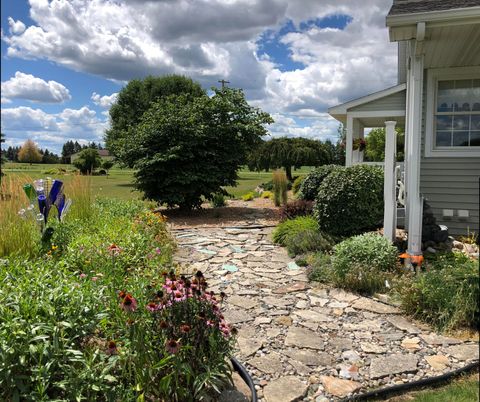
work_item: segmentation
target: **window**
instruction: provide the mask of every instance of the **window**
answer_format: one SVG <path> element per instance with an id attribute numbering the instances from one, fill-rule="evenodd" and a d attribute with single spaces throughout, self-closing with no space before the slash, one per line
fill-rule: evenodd
<path id="1" fill-rule="evenodd" d="M 480 77 L 477 72 L 472 74 L 470 69 L 452 68 L 448 69 L 429 70 L 427 98 L 426 156 L 480 156 Z"/>

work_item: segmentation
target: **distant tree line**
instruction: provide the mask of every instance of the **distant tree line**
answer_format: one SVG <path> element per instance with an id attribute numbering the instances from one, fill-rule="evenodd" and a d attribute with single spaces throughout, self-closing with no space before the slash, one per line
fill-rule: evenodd
<path id="1" fill-rule="evenodd" d="M 39 148 L 32 142 L 25 148 L 29 150 L 28 156 L 24 157 L 23 160 L 20 151 L 26 145 L 18 146 L 10 146 L 4 150 L 2 146 L 1 156 L 3 161 L 16 162 L 24 162 L 48 164 L 53 164 L 62 163 L 67 164 L 71 163 L 70 156 L 85 149 L 94 149 L 99 150 L 104 149 L 100 143 L 90 142 L 88 144 L 82 145 L 75 141 L 67 141 L 62 147 L 61 157 L 46 148 L 45 149 Z"/>

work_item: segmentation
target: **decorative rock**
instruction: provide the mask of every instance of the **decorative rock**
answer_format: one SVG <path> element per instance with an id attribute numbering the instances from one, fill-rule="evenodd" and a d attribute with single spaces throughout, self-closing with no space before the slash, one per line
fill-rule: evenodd
<path id="1" fill-rule="evenodd" d="M 342 302 L 338 302 L 335 301 L 328 303 L 328 307 L 334 308 L 338 308 L 341 309 L 345 308 L 349 306 L 349 303 Z"/>
<path id="2" fill-rule="evenodd" d="M 324 343 L 316 333 L 307 329 L 296 327 L 290 327 L 288 331 L 287 335 L 285 339 L 285 345 L 290 346 L 303 347 L 313 349 L 322 350 L 324 346 Z"/>
<path id="3" fill-rule="evenodd" d="M 321 376 L 321 381 L 325 388 L 327 392 L 335 396 L 340 397 L 344 397 L 353 392 L 361 388 L 361 384 L 354 381 L 338 379 L 338 378 L 330 376 Z"/>
<path id="4" fill-rule="evenodd" d="M 463 344 L 459 345 L 452 346 L 445 348 L 445 352 L 451 355 L 455 358 L 462 361 L 469 360 L 479 360 L 479 348 L 478 344 Z"/>
<path id="5" fill-rule="evenodd" d="M 293 376 L 285 376 L 271 382 L 263 389 L 263 393 L 265 402 L 293 402 L 299 399 L 304 397 L 309 386 Z"/>
<path id="6" fill-rule="evenodd" d="M 350 365 L 341 365 L 340 367 L 339 376 L 343 378 L 355 380 L 359 380 L 359 372 L 358 367 L 354 364 Z"/>
<path id="7" fill-rule="evenodd" d="M 257 357 L 250 359 L 247 363 L 255 367 L 265 373 L 270 374 L 279 373 L 283 372 L 283 366 L 280 359 L 281 356 L 277 352 L 273 352 L 269 354 L 261 357 Z"/>
<path id="8" fill-rule="evenodd" d="M 222 267 L 222 269 L 230 272 L 236 272 L 238 271 L 238 267 L 234 265 L 230 264 L 223 264 Z"/>
<path id="9" fill-rule="evenodd" d="M 297 374 L 302 375 L 308 375 L 311 371 L 311 369 L 307 366 L 302 363 L 292 359 L 288 361 L 290 365 L 294 368 Z"/>
<path id="10" fill-rule="evenodd" d="M 432 345 L 448 345 L 457 344 L 461 343 L 461 340 L 431 333 L 432 334 L 420 334 L 420 338 L 422 338 L 427 344 Z"/>
<path id="11" fill-rule="evenodd" d="M 359 298 L 358 297 L 358 296 L 352 293 L 350 293 L 340 289 L 331 289 L 329 293 L 329 295 L 339 301 L 345 302 L 349 303 Z"/>
<path id="12" fill-rule="evenodd" d="M 329 299 L 316 297 L 314 296 L 310 296 L 310 300 L 312 305 L 314 306 L 318 306 L 322 307 L 326 305 L 329 301 Z"/>
<path id="13" fill-rule="evenodd" d="M 218 402 L 248 402 L 252 399 L 250 398 L 249 398 L 241 392 L 237 390 L 233 389 L 234 390 L 230 389 L 231 390 L 226 390 L 222 391 L 222 392 L 218 398 Z"/>
<path id="14" fill-rule="evenodd" d="M 225 311 L 224 315 L 227 322 L 232 325 L 244 322 L 252 321 L 255 319 L 251 315 L 247 313 L 243 310 L 230 310 L 226 312 Z"/>
<path id="15" fill-rule="evenodd" d="M 316 322 L 325 322 L 332 321 L 332 318 L 329 317 L 325 314 L 319 313 L 315 311 L 311 310 L 299 310 L 294 312 L 294 314 L 302 318 L 302 319 L 311 321 Z"/>
<path id="16" fill-rule="evenodd" d="M 398 314 L 401 312 L 396 308 L 367 298 L 361 297 L 353 303 L 352 307 L 357 309 L 370 311 L 375 313 L 382 314 Z"/>
<path id="17" fill-rule="evenodd" d="M 291 293 L 308 289 L 308 285 L 306 283 L 302 282 L 294 282 L 294 283 L 274 289 L 273 288 L 272 293 L 277 294 L 282 294 Z"/>
<path id="18" fill-rule="evenodd" d="M 372 359 L 370 366 L 370 378 L 372 379 L 381 378 L 390 375 L 402 373 L 407 372 L 413 372 L 417 371 L 417 367 L 418 361 L 417 357 L 413 355 L 394 354 L 387 357 Z"/>
<path id="19" fill-rule="evenodd" d="M 332 362 L 332 357 L 328 354 L 324 352 L 317 352 L 313 353 L 310 351 L 297 349 L 295 350 L 288 350 L 284 351 L 285 354 L 293 359 L 302 363 L 309 366 L 323 366 L 327 367 L 331 366 Z"/>
<path id="20" fill-rule="evenodd" d="M 343 352 L 341 356 L 342 358 L 343 359 L 347 361 L 354 362 L 360 361 L 361 359 L 357 352 L 353 351 L 354 350 L 351 350 Z"/>
<path id="21" fill-rule="evenodd" d="M 270 296 L 262 297 L 262 301 L 266 304 L 270 306 L 281 307 L 285 307 L 293 305 L 294 301 L 290 299 L 281 298 L 277 297 Z"/>
<path id="22" fill-rule="evenodd" d="M 244 357 L 247 357 L 252 355 L 263 346 L 264 340 L 256 338 L 248 338 L 238 337 L 237 340 L 239 346 L 240 352 Z"/>
<path id="23" fill-rule="evenodd" d="M 299 300 L 295 306 L 295 308 L 300 309 L 306 309 L 308 307 L 308 303 L 304 300 Z"/>
<path id="24" fill-rule="evenodd" d="M 401 345 L 406 349 L 411 350 L 417 350 L 421 348 L 419 344 L 420 340 L 419 338 L 415 337 L 413 338 L 406 338 L 402 341 Z"/>
<path id="25" fill-rule="evenodd" d="M 432 356 L 426 356 L 425 358 L 428 363 L 432 368 L 433 370 L 440 371 L 444 370 L 446 367 L 450 365 L 450 363 L 447 357 L 443 355 L 434 355 Z"/>
<path id="26" fill-rule="evenodd" d="M 353 347 L 353 343 L 351 339 L 347 338 L 344 338 L 336 337 L 328 341 L 328 346 L 329 346 L 336 349 L 341 351 L 350 349 Z"/>
<path id="27" fill-rule="evenodd" d="M 274 322 L 279 325 L 290 326 L 292 325 L 293 321 L 291 317 L 289 316 L 279 316 L 274 319 Z"/>
<path id="28" fill-rule="evenodd" d="M 418 334 L 420 331 L 415 325 L 411 324 L 408 320 L 401 316 L 392 316 L 387 318 L 387 321 L 400 330 L 408 332 L 410 334 Z"/>
<path id="29" fill-rule="evenodd" d="M 386 347 L 372 343 L 366 342 L 361 342 L 360 344 L 361 348 L 365 353 L 369 353 L 378 354 L 386 353 L 387 349 Z"/>
<path id="30" fill-rule="evenodd" d="M 228 303 L 246 309 L 250 309 L 257 306 L 258 304 L 259 303 L 255 300 L 250 298 L 238 296 L 234 295 L 235 296 L 229 296 L 228 299 Z"/>
<path id="31" fill-rule="evenodd" d="M 260 325 L 265 324 L 269 324 L 272 320 L 272 318 L 268 317 L 256 317 L 253 324 L 257 326 Z"/>

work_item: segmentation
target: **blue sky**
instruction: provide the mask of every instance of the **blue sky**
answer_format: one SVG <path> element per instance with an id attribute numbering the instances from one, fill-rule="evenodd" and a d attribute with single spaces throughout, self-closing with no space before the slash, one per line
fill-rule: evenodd
<path id="1" fill-rule="evenodd" d="M 115 95 L 128 80 L 151 74 L 179 73 L 190 76 L 207 88 L 218 85 L 218 79 L 228 79 L 233 87 L 243 88 L 250 103 L 271 113 L 276 122 L 268 128 L 273 136 L 303 136 L 325 140 L 336 136 L 338 123 L 325 113 L 328 107 L 382 88 L 395 83 L 395 45 L 389 44 L 383 20 L 389 6 L 382 0 L 366 0 L 363 9 L 354 8 L 349 0 L 327 0 L 295 2 L 284 0 L 231 1 L 213 0 L 162 2 L 140 0 L 133 2 L 49 0 L 2 0 L 1 80 L 2 84 L 2 132 L 6 135 L 7 145 L 18 145 L 32 137 L 41 147 L 60 152 L 62 143 L 71 139 L 81 141 L 100 141 L 108 124 L 108 108 L 115 99 Z"/>

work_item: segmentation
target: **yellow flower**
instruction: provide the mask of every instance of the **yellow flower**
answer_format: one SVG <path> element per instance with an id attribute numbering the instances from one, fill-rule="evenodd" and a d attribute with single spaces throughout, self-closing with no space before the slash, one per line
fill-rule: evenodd
<path id="1" fill-rule="evenodd" d="M 52 245 L 51 249 L 52 247 L 52 251 L 56 251 L 54 250 L 58 249 L 58 246 L 54 245 Z"/>

